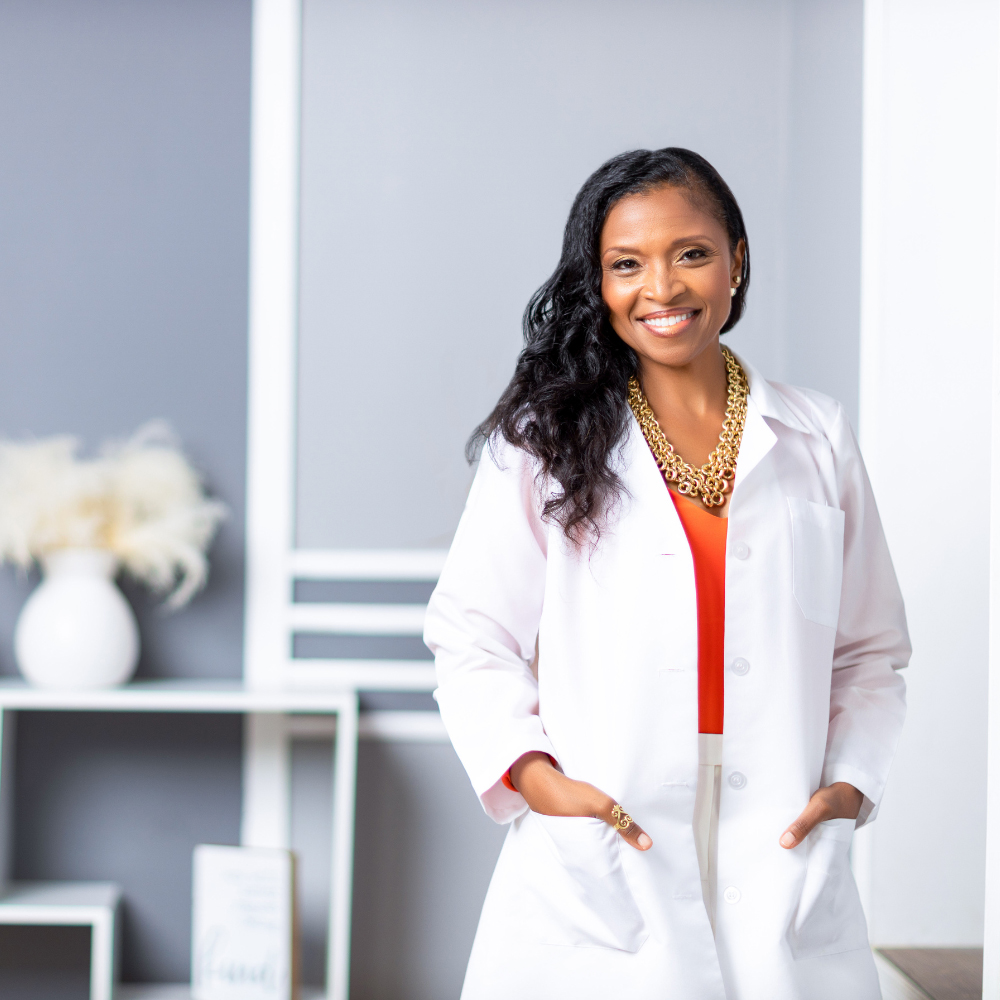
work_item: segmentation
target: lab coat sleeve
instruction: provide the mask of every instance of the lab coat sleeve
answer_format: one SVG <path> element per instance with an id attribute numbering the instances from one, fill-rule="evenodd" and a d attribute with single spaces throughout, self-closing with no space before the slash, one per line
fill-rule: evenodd
<path id="1" fill-rule="evenodd" d="M 444 724 L 488 816 L 504 824 L 528 809 L 522 796 L 502 785 L 502 777 L 514 761 L 529 751 L 541 751 L 557 757 L 538 716 L 538 684 L 531 670 L 542 607 L 546 565 L 546 525 L 541 521 L 535 462 L 523 452 L 495 439 L 486 447 L 440 580 L 430 599 L 425 624 L 424 640 L 435 656 L 438 685 L 435 695 Z"/>
<path id="2" fill-rule="evenodd" d="M 845 511 L 843 580 L 840 612 L 834 651 L 829 725 L 822 785 L 844 780 L 858 788 L 865 796 L 857 826 L 875 818 L 905 716 L 905 684 L 898 671 L 908 664 L 910 649 L 903 603 L 871 488 L 854 434 L 840 407 L 829 433 L 834 452 L 841 508 Z"/>

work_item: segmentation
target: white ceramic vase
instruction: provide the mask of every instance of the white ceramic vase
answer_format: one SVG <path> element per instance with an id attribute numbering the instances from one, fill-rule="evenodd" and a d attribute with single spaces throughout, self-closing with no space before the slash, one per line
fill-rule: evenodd
<path id="1" fill-rule="evenodd" d="M 105 688 L 125 683 L 135 671 L 139 654 L 139 635 L 134 613 L 114 581 L 118 561 L 112 553 L 98 549 L 68 549 L 52 553 L 42 559 L 43 579 L 22 609 L 14 636 L 15 654 L 20 671 L 30 683 L 39 687 L 69 689 Z"/>

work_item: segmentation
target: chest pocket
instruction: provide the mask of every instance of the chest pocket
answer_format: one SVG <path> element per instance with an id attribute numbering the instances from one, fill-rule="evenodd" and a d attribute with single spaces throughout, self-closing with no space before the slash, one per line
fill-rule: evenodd
<path id="1" fill-rule="evenodd" d="M 838 625 L 843 569 L 843 547 L 845 516 L 842 510 L 800 498 L 788 497 L 792 531 L 793 573 L 793 594 L 802 613 L 810 621 L 833 628 Z"/>

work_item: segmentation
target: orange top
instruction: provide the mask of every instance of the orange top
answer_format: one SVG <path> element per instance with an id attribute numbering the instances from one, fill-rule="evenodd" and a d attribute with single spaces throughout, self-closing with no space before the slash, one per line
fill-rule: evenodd
<path id="1" fill-rule="evenodd" d="M 721 734 L 723 730 L 724 706 L 725 569 L 728 520 L 711 514 L 695 503 L 669 491 L 687 536 L 694 562 L 698 627 L 698 732 L 703 733 Z"/>

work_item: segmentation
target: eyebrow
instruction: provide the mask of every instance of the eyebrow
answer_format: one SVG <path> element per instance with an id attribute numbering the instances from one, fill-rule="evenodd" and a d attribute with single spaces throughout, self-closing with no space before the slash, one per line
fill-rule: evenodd
<path id="1" fill-rule="evenodd" d="M 714 244 L 715 241 L 710 236 L 702 234 L 694 234 L 677 239 L 670 246 L 697 241 L 702 241 Z M 602 252 L 602 257 L 606 254 L 614 252 L 619 253 L 628 253 L 637 254 L 642 252 L 635 248 L 613 246 L 615 247 L 609 247 Z"/>

